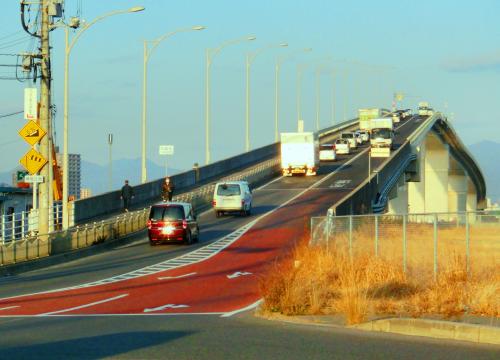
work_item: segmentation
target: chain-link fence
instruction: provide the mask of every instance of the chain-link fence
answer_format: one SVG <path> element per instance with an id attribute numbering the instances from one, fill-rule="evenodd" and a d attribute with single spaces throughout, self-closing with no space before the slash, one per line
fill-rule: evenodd
<path id="1" fill-rule="evenodd" d="M 413 214 L 403 215 L 362 215 L 315 217 L 311 219 L 311 244 L 324 246 L 329 249 L 347 254 L 355 259 L 358 255 L 368 255 L 382 258 L 401 265 L 403 271 L 409 275 L 430 276 L 437 277 L 439 271 L 448 268 L 456 268 L 457 264 L 462 264 L 469 273 L 482 271 L 482 269 L 498 265 L 500 261 L 500 217 L 477 212 L 462 213 Z"/>

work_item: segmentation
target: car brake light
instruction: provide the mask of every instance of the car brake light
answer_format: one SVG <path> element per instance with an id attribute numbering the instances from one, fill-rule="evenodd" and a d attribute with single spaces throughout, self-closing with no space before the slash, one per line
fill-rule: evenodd
<path id="1" fill-rule="evenodd" d="M 147 225 L 148 229 L 151 229 L 152 225 L 152 221 L 150 220 L 148 220 Z"/>
<path id="2" fill-rule="evenodd" d="M 184 221 L 183 219 L 182 224 L 183 229 L 187 229 L 188 225 L 187 221 L 185 219 Z"/>
<path id="3" fill-rule="evenodd" d="M 243 200 L 241 200 L 241 205 L 244 205 L 245 203 L 245 201 Z"/>
<path id="4" fill-rule="evenodd" d="M 213 206 L 216 206 L 216 200 L 213 200 L 212 203 Z"/>

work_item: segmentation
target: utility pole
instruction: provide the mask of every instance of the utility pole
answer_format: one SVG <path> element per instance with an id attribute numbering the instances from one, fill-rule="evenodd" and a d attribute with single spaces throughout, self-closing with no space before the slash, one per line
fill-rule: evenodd
<path id="1" fill-rule="evenodd" d="M 41 0 L 41 12 L 42 18 L 40 38 L 41 40 L 41 82 L 40 111 L 40 127 L 48 132 L 51 130 L 50 105 L 51 71 L 50 66 L 49 21 L 49 0 Z M 52 184 L 49 181 L 49 170 L 52 164 L 48 163 L 41 169 L 41 174 L 45 180 L 39 187 L 39 213 L 38 230 L 41 235 L 49 233 L 49 188 Z M 49 153 L 51 150 L 51 136 L 46 136 L 41 139 L 40 146 L 40 153 L 46 159 L 50 158 Z"/>

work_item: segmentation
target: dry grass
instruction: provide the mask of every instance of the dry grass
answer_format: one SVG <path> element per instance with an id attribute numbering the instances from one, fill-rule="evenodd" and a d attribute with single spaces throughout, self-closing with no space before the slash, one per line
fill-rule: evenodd
<path id="1" fill-rule="evenodd" d="M 464 252 L 457 244 L 457 239 L 463 239 L 459 229 L 451 229 L 440 232 L 438 278 L 434 280 L 432 274 L 433 265 L 432 230 L 428 241 L 429 231 L 424 224 L 416 233 L 421 240 L 407 245 L 408 259 L 407 273 L 402 272 L 402 249 L 400 232 L 391 236 L 386 234 L 380 244 L 379 257 L 374 256 L 373 238 L 362 234 L 362 228 L 355 234 L 356 243 L 352 258 L 340 238 L 328 247 L 307 246 L 304 241 L 288 256 L 272 265 L 265 277 L 261 278 L 260 289 L 264 299 L 263 312 L 278 312 L 286 315 L 303 314 L 344 314 L 347 324 L 359 323 L 372 316 L 393 314 L 417 317 L 428 315 L 438 315 L 444 318 L 455 318 L 466 314 L 493 317 L 500 317 L 500 266 L 498 262 L 498 234 L 491 238 L 484 233 L 486 241 L 476 240 L 472 265 L 473 272 L 467 273 L 465 259 Z M 473 238 L 478 239 L 477 231 Z"/>

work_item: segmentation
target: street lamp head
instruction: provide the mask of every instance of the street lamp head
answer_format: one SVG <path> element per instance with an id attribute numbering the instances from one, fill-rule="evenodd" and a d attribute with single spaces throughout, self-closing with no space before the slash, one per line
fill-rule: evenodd
<path id="1" fill-rule="evenodd" d="M 207 27 L 203 26 L 197 25 L 199 26 L 194 26 L 190 29 L 198 31 L 206 29 L 206 28 Z"/>
<path id="2" fill-rule="evenodd" d="M 303 51 L 305 52 L 309 52 L 313 50 L 312 48 L 304 48 Z"/>
<path id="3" fill-rule="evenodd" d="M 250 41 L 256 40 L 256 37 L 254 36 L 249 36 L 248 35 L 247 40 Z"/>
<path id="4" fill-rule="evenodd" d="M 130 12 L 139 12 L 145 10 L 145 7 L 141 6 L 136 6 L 131 8 L 127 11 Z"/>
<path id="5" fill-rule="evenodd" d="M 279 46 L 282 47 L 288 47 L 288 43 L 280 43 Z"/>

